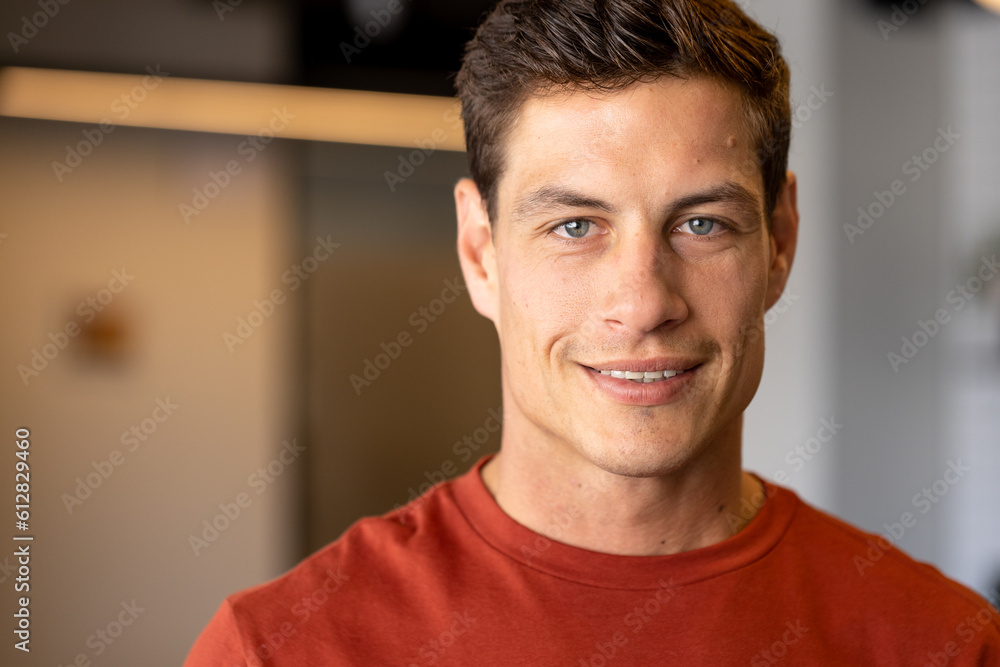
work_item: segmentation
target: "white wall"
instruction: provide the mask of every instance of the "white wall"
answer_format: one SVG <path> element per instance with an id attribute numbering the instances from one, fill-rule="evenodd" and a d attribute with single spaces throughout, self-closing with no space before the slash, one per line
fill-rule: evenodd
<path id="1" fill-rule="evenodd" d="M 946 361 L 942 379 L 947 391 L 944 407 L 944 452 L 974 468 L 974 474 L 957 486 L 951 503 L 946 506 L 943 565 L 963 581 L 983 591 L 1000 584 L 1000 522 L 995 515 L 1000 503 L 1000 362 L 1000 280 L 993 280 L 943 333 Z M 943 289 L 951 289 L 957 282 L 966 281 L 981 258 L 1000 254 L 1000 171 L 997 164 L 1000 136 L 997 113 L 1000 108 L 1000 79 L 996 75 L 996 63 L 1000 61 L 1000 16 L 985 21 L 983 12 L 959 5 L 946 18 L 948 84 L 944 96 L 963 135 L 963 150 L 954 154 L 953 169 L 948 173 L 942 253 L 953 268 L 943 277 Z"/>
<path id="2" fill-rule="evenodd" d="M 833 42 L 828 28 L 835 3 L 825 0 L 790 3 L 773 0 L 752 0 L 741 3 L 751 16 L 778 35 L 791 70 L 793 107 L 798 113 L 792 133 L 789 168 L 798 174 L 798 201 L 801 218 L 798 245 L 784 301 L 771 310 L 766 321 L 766 356 L 764 376 L 757 394 L 745 416 L 744 466 L 772 480 L 780 471 L 787 475 L 785 484 L 796 490 L 803 498 L 824 508 L 833 505 L 836 468 L 832 465 L 841 434 L 825 443 L 817 441 L 822 419 L 843 420 L 834 402 L 833 323 L 832 303 L 835 295 L 834 265 L 828 249 L 833 240 L 835 224 L 830 202 L 834 197 L 835 164 L 830 158 L 835 138 L 835 122 L 839 91 L 834 83 Z M 795 454 L 795 449 L 810 446 L 817 453 Z"/>
<path id="3" fill-rule="evenodd" d="M 865 2 L 743 0 L 740 4 L 778 35 L 792 70 L 793 105 L 807 102 L 812 88 L 831 94 L 827 102 L 803 114 L 793 134 L 789 168 L 799 174 L 800 242 L 788 289 L 797 298 L 784 312 L 771 311 L 764 379 L 745 420 L 745 466 L 767 476 L 783 470 L 802 497 L 869 531 L 880 532 L 910 511 L 918 520 L 897 542 L 903 550 L 984 593 L 1000 578 L 1000 526 L 990 508 L 1000 507 L 1000 411 L 1000 283 L 987 290 L 909 362 L 894 372 L 886 356 L 940 307 L 953 308 L 945 299 L 949 290 L 975 273 L 981 254 L 1000 253 L 1000 192 L 996 157 L 1000 140 L 995 111 L 1000 107 L 1000 81 L 994 71 L 1000 56 L 1000 18 L 964 2 L 924 7 L 892 30 L 892 9 Z M 849 242 L 842 225 L 857 222 L 857 206 L 867 206 L 896 179 L 903 180 L 907 191 L 862 235 Z M 903 170 L 908 160 L 927 149 L 949 125 L 962 137 L 914 182 Z M 924 514 L 913 498 L 942 477 L 950 462 L 960 459 L 973 468 Z M 843 428 L 796 472 L 785 456 L 817 435 L 820 417 L 834 418 Z"/>
<path id="4" fill-rule="evenodd" d="M 995 70 L 999 17 L 967 3 L 929 3 L 908 17 L 861 2 L 847 4 L 836 15 L 838 84 L 844 89 L 838 116 L 836 225 L 857 224 L 859 206 L 871 208 L 896 179 L 905 187 L 861 235 L 840 237 L 832 249 L 837 265 L 836 352 L 838 402 L 847 424 L 838 462 L 836 512 L 870 531 L 888 534 L 895 523 L 899 548 L 985 593 L 1000 564 L 995 511 L 998 474 L 996 408 L 1000 403 L 996 335 L 983 326 L 997 319 L 997 305 L 987 306 L 984 294 L 962 311 L 948 296 L 953 288 L 976 274 L 979 255 L 989 246 L 987 230 L 997 231 L 997 96 Z M 925 336 L 919 323 L 931 321 L 939 311 L 944 322 L 933 336 Z M 904 348 L 904 339 L 921 342 L 919 349 Z M 969 467 L 956 479 L 953 463 Z M 911 525 L 898 529 L 905 514 L 911 515 Z M 892 367 L 890 352 L 906 359 Z"/>

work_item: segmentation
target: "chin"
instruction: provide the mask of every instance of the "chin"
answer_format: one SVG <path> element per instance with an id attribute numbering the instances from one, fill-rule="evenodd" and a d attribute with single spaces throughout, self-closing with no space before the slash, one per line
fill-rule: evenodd
<path id="1" fill-rule="evenodd" d="M 607 472 L 621 476 L 640 478 L 660 476 L 672 473 L 684 467 L 693 457 L 695 448 L 688 442 L 678 442 L 673 439 L 644 437 L 634 434 L 627 439 L 611 438 L 603 442 L 584 442 L 577 446 L 578 452 L 593 465 Z"/>

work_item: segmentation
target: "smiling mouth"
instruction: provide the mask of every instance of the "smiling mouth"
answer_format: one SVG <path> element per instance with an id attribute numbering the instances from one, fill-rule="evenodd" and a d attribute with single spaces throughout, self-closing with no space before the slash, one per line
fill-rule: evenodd
<path id="1" fill-rule="evenodd" d="M 637 383 L 650 383 L 659 382 L 692 370 L 697 366 L 684 370 L 635 371 L 613 370 L 605 370 L 591 369 L 604 375 L 608 375 L 615 378 L 628 380 Z"/>

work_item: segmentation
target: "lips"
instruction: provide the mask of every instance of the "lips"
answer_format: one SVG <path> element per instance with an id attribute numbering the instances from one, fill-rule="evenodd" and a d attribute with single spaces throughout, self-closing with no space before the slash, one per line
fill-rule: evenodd
<path id="1" fill-rule="evenodd" d="M 665 380 L 685 372 L 686 371 L 680 370 L 643 371 L 605 370 L 598 371 L 603 375 L 609 375 L 615 378 L 628 380 L 639 383 L 650 383 Z"/>
<path id="2" fill-rule="evenodd" d="M 638 359 L 628 359 L 614 360 L 586 366 L 590 369 L 617 378 L 643 382 L 647 380 L 655 381 L 675 376 L 698 366 L 701 362 L 696 360 L 673 357 L 660 357 L 662 358 Z"/>
<path id="3" fill-rule="evenodd" d="M 583 367 L 599 391 L 616 402 L 624 404 L 645 406 L 662 405 L 678 400 L 684 393 L 701 364 L 694 360 L 671 358 L 672 359 L 620 360 Z"/>

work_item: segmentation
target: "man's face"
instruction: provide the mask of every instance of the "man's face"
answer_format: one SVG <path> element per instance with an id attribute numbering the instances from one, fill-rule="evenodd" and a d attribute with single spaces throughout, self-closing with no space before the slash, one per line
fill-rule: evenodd
<path id="1" fill-rule="evenodd" d="M 613 93 L 568 92 L 527 100 L 507 138 L 505 170 L 497 188 L 497 219 L 482 254 L 485 279 L 473 295 L 477 308 L 495 322 L 501 344 L 506 436 L 525 438 L 538 447 L 556 448 L 619 475 L 646 476 L 674 471 L 704 451 L 746 409 L 759 383 L 763 362 L 763 314 L 781 292 L 773 283 L 773 246 L 765 221 L 761 173 L 737 167 L 753 162 L 753 148 L 742 123 L 739 94 L 708 78 L 664 78 Z M 632 373 L 648 371 L 657 379 L 662 371 L 685 371 L 673 377 L 635 383 Z"/>

